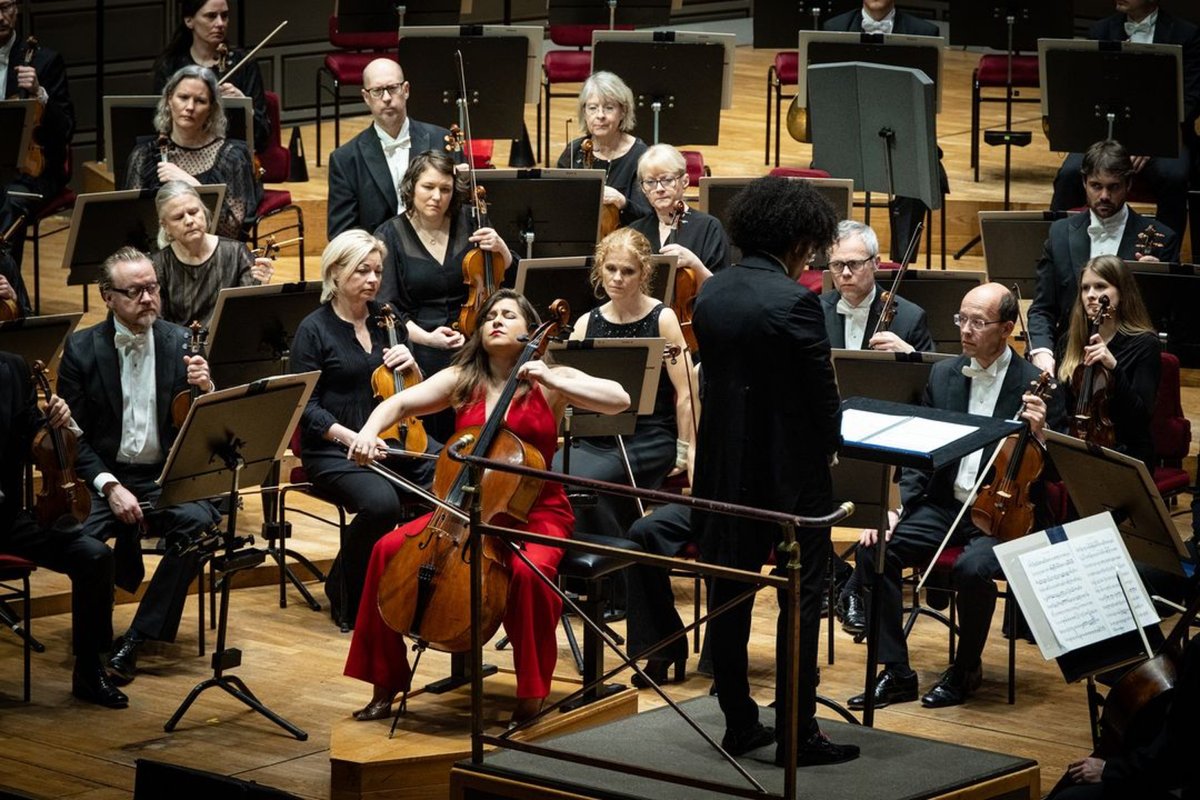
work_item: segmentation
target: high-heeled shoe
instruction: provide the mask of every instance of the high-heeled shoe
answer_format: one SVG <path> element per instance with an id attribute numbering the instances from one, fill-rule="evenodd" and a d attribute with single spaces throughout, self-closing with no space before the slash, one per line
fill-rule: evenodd
<path id="1" fill-rule="evenodd" d="M 649 659 L 643 669 L 647 676 L 659 685 L 684 682 L 686 675 L 687 656 L 681 656 L 673 661 L 664 659 Z M 651 684 L 640 674 L 635 672 L 631 678 L 632 685 L 639 689 L 649 688 Z M 668 675 L 669 668 L 673 665 L 673 674 Z"/>
<path id="2" fill-rule="evenodd" d="M 515 707 L 508 726 L 510 730 L 531 719 L 541 712 L 545 702 L 545 698 L 518 698 L 516 707 Z"/>
<path id="3" fill-rule="evenodd" d="M 392 714 L 392 706 L 393 698 L 389 697 L 385 699 L 374 699 L 361 709 L 354 711 L 352 716 L 358 721 L 370 721 L 389 718 Z"/>

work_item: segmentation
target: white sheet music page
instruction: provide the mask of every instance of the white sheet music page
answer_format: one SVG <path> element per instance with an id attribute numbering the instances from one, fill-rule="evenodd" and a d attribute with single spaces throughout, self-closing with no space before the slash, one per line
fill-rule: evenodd
<path id="1" fill-rule="evenodd" d="M 911 416 L 903 416 L 852 409 L 843 412 L 842 435 L 846 441 L 888 449 L 924 453 L 933 451 L 974 432 L 976 427 Z"/>

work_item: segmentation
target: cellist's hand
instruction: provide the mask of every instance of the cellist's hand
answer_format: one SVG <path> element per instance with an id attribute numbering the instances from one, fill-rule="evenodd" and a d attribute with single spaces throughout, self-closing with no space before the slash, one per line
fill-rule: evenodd
<path id="1" fill-rule="evenodd" d="M 869 347 L 874 350 L 902 353 L 909 353 L 914 352 L 915 348 L 891 331 L 882 331 L 871 337 L 869 341 Z"/>
<path id="2" fill-rule="evenodd" d="M 1047 409 L 1044 400 L 1038 395 L 1027 393 L 1022 396 L 1024 407 L 1020 417 L 1029 423 L 1031 432 L 1041 441 L 1045 424 Z"/>
<path id="3" fill-rule="evenodd" d="M 437 349 L 451 350 L 460 348 L 465 343 L 465 338 L 462 333 L 448 326 L 440 326 L 432 331 L 427 332 L 425 340 L 422 344 Z"/>
<path id="4" fill-rule="evenodd" d="M 621 192 L 610 186 L 605 185 L 602 198 L 603 204 L 612 205 L 619 209 L 623 209 L 627 204 L 627 198 Z"/>
<path id="5" fill-rule="evenodd" d="M 1101 783 L 1105 760 L 1093 757 L 1089 757 L 1071 763 L 1068 767 L 1068 774 L 1075 783 Z"/>
<path id="6" fill-rule="evenodd" d="M 1083 364 L 1090 365 L 1098 363 L 1110 370 L 1116 367 L 1117 361 L 1100 335 L 1094 334 L 1084 349 Z"/>
<path id="7" fill-rule="evenodd" d="M 399 344 L 394 347 L 390 347 L 384 350 L 383 355 L 383 360 L 384 364 L 388 369 L 393 370 L 399 369 L 403 371 L 407 370 L 416 366 L 416 361 L 408 347 L 403 344 Z"/>

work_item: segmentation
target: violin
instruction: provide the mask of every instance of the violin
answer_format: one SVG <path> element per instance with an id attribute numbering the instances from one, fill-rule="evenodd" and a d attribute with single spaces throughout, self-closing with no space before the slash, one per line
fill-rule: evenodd
<path id="1" fill-rule="evenodd" d="M 1031 435 L 1030 426 L 1026 423 L 1019 432 L 1008 437 L 998 446 L 1000 450 L 995 460 L 995 473 L 992 482 L 981 489 L 971 510 L 971 521 L 985 533 L 1005 542 L 1028 534 L 1032 529 L 1034 521 L 1034 507 L 1029 495 L 1031 486 L 1041 475 L 1045 458 L 1041 444 Z M 1055 386 L 1051 375 L 1044 371 L 1039 378 L 1031 383 L 1030 393 L 1044 399 Z"/>
<path id="2" fill-rule="evenodd" d="M 406 370 L 390 369 L 385 365 L 381 365 L 372 373 L 372 390 L 376 401 L 380 402 L 422 381 L 419 372 L 414 366 Z M 381 432 L 380 437 L 386 441 L 393 442 L 401 449 L 410 452 L 423 453 L 427 450 L 428 438 L 422 422 L 418 417 L 412 416 L 403 419 Z M 386 304 L 380 309 L 379 326 L 387 332 L 390 348 L 398 346 L 397 327 L 395 313 L 390 305 Z"/>
<path id="3" fill-rule="evenodd" d="M 35 435 L 32 447 L 32 456 L 42 476 L 41 489 L 35 498 L 35 516 L 41 528 L 49 528 L 62 517 L 69 516 L 81 523 L 87 519 L 91 509 L 91 495 L 86 484 L 75 472 L 78 443 L 75 433 L 63 428 L 55 428 L 48 424 Z M 49 406 L 52 395 L 45 363 L 39 360 L 33 364 L 33 377 Z"/>
<path id="4" fill-rule="evenodd" d="M 1145 256 L 1151 256 L 1157 258 L 1157 254 L 1165 248 L 1165 235 L 1151 224 L 1137 234 L 1133 252 L 1133 260 L 1138 260 Z"/>
<path id="5" fill-rule="evenodd" d="M 173 423 L 176 427 L 181 427 L 192 405 L 201 393 L 200 388 L 194 384 L 180 392 L 172 399 L 171 412 Z M 203 327 L 198 321 L 194 321 L 189 327 L 191 331 L 190 341 L 185 347 L 185 351 L 190 355 L 204 355 L 208 333 L 208 329 Z"/>
<path id="6" fill-rule="evenodd" d="M 390 560 L 380 581 L 378 601 L 381 616 L 392 629 L 436 650 L 453 653 L 467 651 L 471 642 L 470 585 L 470 561 L 463 548 L 468 538 L 468 519 L 466 511 L 468 472 L 462 463 L 449 458 L 449 446 L 438 457 L 432 491 L 445 502 L 435 510 L 424 528 Z M 461 452 L 486 454 L 488 458 L 544 469 L 544 459 L 537 448 L 523 441 L 504 426 L 505 417 L 520 382 L 516 377 L 522 365 L 543 355 L 551 340 L 568 328 L 569 308 L 564 300 L 556 300 L 550 307 L 556 317 L 542 324 L 530 335 L 485 424 L 457 431 L 454 439 L 466 442 Z M 524 521 L 540 493 L 543 481 L 502 472 L 484 471 L 481 486 L 474 488 L 483 502 L 482 519 L 486 522 L 502 514 Z M 494 537 L 481 538 L 482 573 L 481 634 L 485 642 L 496 632 L 504 615 L 511 575 L 506 546 Z"/>
<path id="7" fill-rule="evenodd" d="M 685 341 L 690 351 L 697 352 L 699 348 L 692 326 L 692 319 L 695 301 L 700 282 L 696 273 L 692 268 L 684 266 L 676 269 L 673 298 L 671 306 L 679 320 Z M 679 225 L 686 211 L 686 202 L 677 199 L 668 226 L 672 229 L 664 245 L 673 242 Z"/>
<path id="8" fill-rule="evenodd" d="M 164 133 L 158 134 L 156 143 L 159 151 L 159 155 L 160 163 L 169 163 L 170 159 L 169 151 L 170 149 L 170 139 L 168 135 Z"/>
<path id="9" fill-rule="evenodd" d="M 22 318 L 24 314 L 21 306 L 14 295 L 14 298 L 0 300 L 0 322 L 6 322 Z M 0 255 L 8 253 L 11 247 L 11 239 L 17 231 L 24 227 L 27 216 L 22 212 L 6 232 L 0 235 Z M 14 285 L 14 294 L 17 289 Z"/>
<path id="10" fill-rule="evenodd" d="M 917 224 L 889 290 L 883 291 L 880 296 L 883 305 L 880 312 L 875 329 L 867 341 L 879 333 L 889 331 L 895 317 L 897 293 L 900 283 L 906 272 L 909 264 L 912 260 L 924 226 L 924 221 Z"/>
<path id="11" fill-rule="evenodd" d="M 602 239 L 620 227 L 620 209 L 613 204 L 601 203 L 600 238 Z M 584 168 L 589 169 L 595 168 L 594 142 L 590 134 L 581 141 L 580 147 L 582 155 Z"/>
<path id="12" fill-rule="evenodd" d="M 1069 423 L 1071 435 L 1103 447 L 1112 447 L 1115 443 L 1115 427 L 1108 413 L 1112 378 L 1110 370 L 1098 363 L 1087 365 L 1081 363 L 1074 371 L 1071 385 L 1076 401 Z M 1109 297 L 1102 295 L 1099 299 L 1099 310 L 1089 326 L 1087 342 L 1098 333 L 1104 321 L 1111 317 Z"/>
<path id="13" fill-rule="evenodd" d="M 21 170 L 24 174 L 34 177 L 41 176 L 45 168 L 45 157 L 42 145 L 38 141 L 38 127 L 41 123 L 44 107 L 39 103 L 35 105 L 34 116 L 34 133 L 23 159 Z M 24 43 L 21 60 L 23 66 L 32 67 L 34 58 L 39 48 L 39 42 L 36 36 L 29 36 Z M 22 89 L 19 94 L 20 99 L 30 99 L 32 94 L 26 89 Z"/>

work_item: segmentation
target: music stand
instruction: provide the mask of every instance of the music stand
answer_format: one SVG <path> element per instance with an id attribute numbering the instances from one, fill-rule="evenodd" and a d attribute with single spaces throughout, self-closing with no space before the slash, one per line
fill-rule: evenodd
<path id="1" fill-rule="evenodd" d="M 321 282 L 317 281 L 224 288 L 220 290 L 209 326 L 207 359 L 213 380 L 217 385 L 226 387 L 249 383 L 265 377 L 287 373 L 291 340 L 300 322 L 320 305 Z"/>
<path id="2" fill-rule="evenodd" d="M 843 444 L 839 452 L 840 456 L 887 465 L 934 471 L 1003 438 L 1020 427 L 1017 422 L 920 406 L 894 403 L 861 397 L 851 397 L 843 402 Z M 863 724 L 871 727 L 873 723 L 881 591 L 872 591 L 868 616 L 867 659 L 864 691 Z M 928 425 L 932 423 L 946 423 L 961 427 L 958 437 L 948 441 L 936 438 L 928 429 L 909 437 L 899 436 L 906 425 Z M 875 580 L 881 582 L 886 560 L 887 540 L 880 535 L 875 552 Z M 885 531 L 891 526 L 886 505 L 881 508 L 876 530 Z M 880 497 L 886 497 L 889 487 L 888 470 L 881 470 Z"/>
<path id="3" fill-rule="evenodd" d="M 637 417 L 653 411 L 659 376 L 663 368 L 663 352 L 666 340 L 660 337 L 653 338 L 589 339 L 552 343 L 549 348 L 556 364 L 574 367 L 594 377 L 608 378 L 621 384 L 630 395 L 630 407 L 619 414 L 608 415 L 577 409 L 573 410 L 570 433 L 574 438 L 598 436 L 616 436 L 631 435 L 634 431 Z"/>
<path id="4" fill-rule="evenodd" d="M 257 566 L 267 557 L 264 551 L 251 547 L 254 538 L 236 536 L 240 485 L 259 485 L 270 473 L 273 464 L 282 458 L 294 429 L 319 377 L 318 371 L 300 375 L 281 376 L 200 396 L 193 404 L 168 455 L 159 483 L 163 490 L 156 504 L 159 508 L 228 494 L 227 528 L 218 547 L 224 551 L 209 562 L 217 573 L 221 596 L 216 649 L 212 655 L 213 676 L 196 685 L 163 727 L 171 733 L 193 702 L 208 688 L 218 687 L 304 742 L 308 734 L 266 707 L 238 677 L 224 672 L 241 664 L 241 650 L 226 647 L 230 585 L 237 572 Z"/>
<path id="5" fill-rule="evenodd" d="M 35 125 L 35 109 L 39 106 L 36 98 L 26 100 L 0 100 L 0 186 L 6 186 L 21 172 L 24 159 L 32 140 L 32 136 Z"/>
<path id="6" fill-rule="evenodd" d="M 552 26 L 571 25 L 607 26 L 611 29 L 618 25 L 644 28 L 669 25 L 671 11 L 682 7 L 682 0 L 601 0 L 548 0 L 548 24 Z"/>
<path id="7" fill-rule="evenodd" d="M 30 366 L 36 361 L 42 361 L 51 372 L 56 372 L 57 362 L 63 351 L 66 339 L 75 329 L 82 317 L 82 312 L 25 317 L 0 323 L 0 351 L 13 353 L 22 356 Z"/>
<path id="8" fill-rule="evenodd" d="M 1200 303 L 1200 272 L 1195 265 L 1166 264 L 1153 262 L 1125 262 L 1137 283 L 1151 320 L 1161 339 L 1165 339 L 1165 350 L 1179 357 L 1181 366 L 1191 368 L 1200 367 L 1200 316 L 1195 313 L 1196 303 Z"/>
<path id="9" fill-rule="evenodd" d="M 1018 285 L 1022 299 L 1032 299 L 1036 291 L 1036 268 L 1042 256 L 1052 222 L 1067 215 L 1061 212 L 1017 211 L 979 211 L 980 238 L 982 242 L 985 267 L 988 279 L 1009 286 Z"/>
<path id="10" fill-rule="evenodd" d="M 792 2 L 770 3 L 763 2 L 755 5 L 753 17 L 753 48 L 792 49 L 795 43 L 795 33 L 799 30 L 820 30 L 823 20 L 841 13 L 862 8 L 861 0 L 796 0 Z"/>
<path id="11" fill-rule="evenodd" d="M 594 31 L 593 35 L 592 72 L 607 70 L 620 76 L 631 89 L 638 109 L 652 114 L 653 128 L 652 145 L 663 141 L 696 145 L 715 145 L 719 143 L 720 110 L 732 107 L 732 68 L 736 43 L 735 34 L 663 31 Z M 714 90 L 721 86 L 720 96 Z"/>
<path id="12" fill-rule="evenodd" d="M 545 169 L 516 170 L 494 169 L 477 171 L 477 184 L 486 189 L 491 224 L 513 252 L 523 253 L 525 258 L 571 256 L 592 253 L 599 238 L 601 208 L 605 178 L 603 170 Z"/>
<path id="13" fill-rule="evenodd" d="M 570 307 L 572 324 L 584 314 L 605 301 L 597 297 L 589 279 L 594 263 L 592 255 L 560 258 L 522 259 L 518 265 L 515 286 L 516 291 L 526 297 L 542 316 L 555 299 L 565 299 Z M 655 265 L 652 273 L 651 296 L 669 306 L 673 299 L 677 256 L 653 255 L 650 261 Z"/>
<path id="14" fill-rule="evenodd" d="M 543 32 L 540 27 L 485 25 L 481 26 L 437 26 L 400 28 L 397 55 L 411 86 L 409 105 L 421 109 L 423 116 L 446 126 L 453 122 L 465 130 L 459 107 L 460 91 L 454 52 L 461 50 L 471 119 L 471 135 L 478 139 L 519 139 L 525 134 L 524 106 L 538 101 L 540 60 Z M 514 80 L 520 74 L 525 81 Z"/>
<path id="15" fill-rule="evenodd" d="M 810 67 L 827 64 L 856 62 L 914 69 L 923 72 L 933 83 L 936 105 L 935 111 L 940 113 L 942 106 L 942 88 L 943 51 L 946 45 L 945 37 L 898 34 L 887 35 L 829 31 L 803 31 L 799 32 L 798 66 L 800 75 L 805 75 Z M 798 84 L 796 102 L 802 108 L 811 109 L 809 98 L 810 86 L 802 79 Z M 885 98 L 885 104 L 894 102 L 896 98 Z"/>
<path id="16" fill-rule="evenodd" d="M 1051 151 L 1082 152 L 1099 140 L 1118 139 L 1130 153 L 1153 157 L 1177 158 L 1181 151 L 1181 123 L 1183 115 L 1182 47 L 1175 45 L 1143 44 L 1053 39 L 1038 40 L 1043 117 Z M 1146 92 L 1147 85 L 1156 87 L 1154 92 Z"/>

